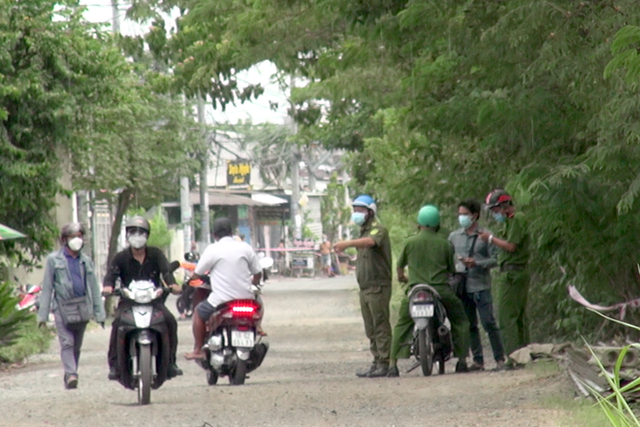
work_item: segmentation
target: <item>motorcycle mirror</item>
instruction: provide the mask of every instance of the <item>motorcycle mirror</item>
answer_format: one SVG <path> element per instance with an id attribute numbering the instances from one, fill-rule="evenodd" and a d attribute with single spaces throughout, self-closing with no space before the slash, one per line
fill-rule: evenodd
<path id="1" fill-rule="evenodd" d="M 271 268 L 274 264 L 274 259 L 270 257 L 264 257 L 259 260 L 259 262 L 263 270 Z"/>
<path id="2" fill-rule="evenodd" d="M 170 263 L 169 267 L 169 271 L 172 272 L 176 271 L 180 266 L 180 262 L 178 261 L 174 261 Z"/>

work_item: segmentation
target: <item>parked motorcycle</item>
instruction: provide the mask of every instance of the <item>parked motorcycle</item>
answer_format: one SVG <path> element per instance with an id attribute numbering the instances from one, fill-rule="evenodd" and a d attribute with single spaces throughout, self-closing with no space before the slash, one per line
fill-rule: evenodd
<path id="1" fill-rule="evenodd" d="M 39 299 L 42 289 L 39 285 L 23 285 L 18 288 L 19 301 L 15 308 L 18 310 L 27 310 L 30 312 L 36 312 L 39 307 Z"/>
<path id="2" fill-rule="evenodd" d="M 445 362 L 451 358 L 453 345 L 451 336 L 450 323 L 446 316 L 446 311 L 440 299 L 439 293 L 431 286 L 424 284 L 417 284 L 412 287 L 409 297 L 409 307 L 411 316 L 415 323 L 411 351 L 417 361 L 410 371 L 420 366 L 424 377 L 432 374 L 434 362 L 438 363 L 438 374 L 445 374 Z"/>
<path id="3" fill-rule="evenodd" d="M 198 364 L 206 371 L 208 385 L 216 385 L 220 376 L 227 376 L 231 385 L 240 385 L 244 384 L 247 374 L 258 368 L 263 361 L 269 348 L 266 336 L 257 333 L 257 326 L 263 315 L 260 294 L 262 284 L 252 287 L 256 296 L 256 300 L 235 300 L 225 303 L 214 313 L 209 321 L 209 334 L 203 349 L 205 353 L 205 359 L 198 360 Z M 262 268 L 266 270 L 273 265 L 273 258 L 265 257 L 260 260 Z"/>
<path id="4" fill-rule="evenodd" d="M 151 389 L 158 389 L 168 378 L 168 369 L 170 362 L 170 339 L 164 316 L 162 311 L 155 309 L 153 304 L 162 300 L 171 291 L 163 287 L 157 288 L 152 281 L 132 281 L 127 288 L 116 289 L 112 295 L 119 296 L 133 305 L 122 313 L 119 327 L 117 333 L 117 359 L 116 366 L 119 376 L 119 381 L 125 388 L 137 390 L 139 404 L 145 405 L 150 403 Z M 179 262 L 175 261 L 171 263 L 171 271 L 175 271 L 179 266 Z"/>

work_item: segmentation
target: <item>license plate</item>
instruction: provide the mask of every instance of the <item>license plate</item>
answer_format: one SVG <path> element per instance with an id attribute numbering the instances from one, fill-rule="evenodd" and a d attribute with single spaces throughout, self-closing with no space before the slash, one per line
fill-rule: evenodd
<path id="1" fill-rule="evenodd" d="M 422 317 L 433 317 L 434 315 L 434 305 L 432 304 L 425 304 L 421 305 L 413 305 L 411 309 L 411 315 L 413 318 Z"/>
<path id="2" fill-rule="evenodd" d="M 247 332 L 239 331 L 232 331 L 231 338 L 232 346 L 237 347 L 254 347 L 254 335 L 253 331 L 245 331 Z"/>

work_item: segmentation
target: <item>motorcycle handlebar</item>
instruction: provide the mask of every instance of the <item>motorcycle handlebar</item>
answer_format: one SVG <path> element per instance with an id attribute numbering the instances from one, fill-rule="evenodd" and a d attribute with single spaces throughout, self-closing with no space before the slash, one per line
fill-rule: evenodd
<path id="1" fill-rule="evenodd" d="M 120 297 L 124 296 L 122 290 L 118 288 L 119 289 L 115 289 L 111 292 L 107 292 L 103 291 L 101 294 L 105 297 L 113 297 L 118 296 L 116 297 Z M 163 294 L 163 296 L 169 294 L 171 291 L 171 289 L 167 287 L 163 286 L 162 288 Z"/>

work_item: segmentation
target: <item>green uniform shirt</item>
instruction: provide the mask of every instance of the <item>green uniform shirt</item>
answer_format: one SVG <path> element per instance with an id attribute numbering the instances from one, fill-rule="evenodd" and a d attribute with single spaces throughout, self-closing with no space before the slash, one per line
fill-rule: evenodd
<path id="1" fill-rule="evenodd" d="M 530 257 L 530 238 L 525 215 L 521 212 L 516 212 L 513 217 L 507 219 L 504 230 L 501 238 L 517 246 L 516 251 L 512 252 L 501 250 L 498 256 L 498 263 L 500 266 L 509 265 L 526 265 Z"/>
<path id="2" fill-rule="evenodd" d="M 361 238 L 370 237 L 376 242 L 375 246 L 366 248 L 359 248 L 356 263 L 356 275 L 359 286 L 362 289 L 375 286 L 391 286 L 392 280 L 392 271 L 391 245 L 387 229 L 379 223 L 377 219 L 373 218 L 364 225 L 361 230 Z"/>
<path id="3" fill-rule="evenodd" d="M 449 274 L 455 273 L 455 269 L 454 256 L 455 252 L 452 244 L 447 240 L 432 230 L 424 229 L 417 234 L 406 239 L 402 252 L 397 262 L 397 267 L 400 268 L 408 267 L 409 281 L 409 285 L 422 284 L 436 285 L 441 284 L 448 284 Z"/>

